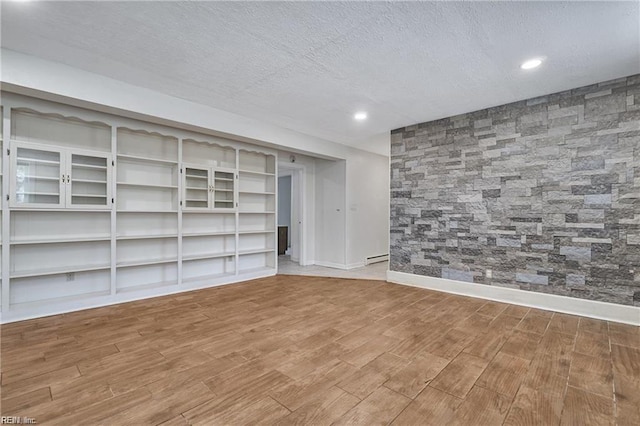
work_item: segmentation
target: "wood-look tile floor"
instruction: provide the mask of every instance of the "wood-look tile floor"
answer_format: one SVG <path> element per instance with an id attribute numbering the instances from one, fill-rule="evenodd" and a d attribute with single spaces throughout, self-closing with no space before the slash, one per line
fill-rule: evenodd
<path id="1" fill-rule="evenodd" d="M 279 276 L 244 283 L 6 325 L 2 326 L 2 415 L 33 417 L 41 424 L 164 424 L 204 424 L 208 425 L 283 424 L 503 425 L 640 425 L 640 328 L 374 281 L 311 277 Z"/>

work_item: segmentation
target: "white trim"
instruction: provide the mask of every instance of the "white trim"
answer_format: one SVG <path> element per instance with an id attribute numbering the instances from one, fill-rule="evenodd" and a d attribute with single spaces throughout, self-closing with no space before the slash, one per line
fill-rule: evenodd
<path id="1" fill-rule="evenodd" d="M 384 262 L 389 261 L 389 256 L 390 255 L 386 254 L 385 255 L 371 256 L 366 258 L 364 263 L 366 267 L 366 265 L 370 265 L 376 263 Z"/>
<path id="2" fill-rule="evenodd" d="M 288 163 L 278 163 L 278 174 L 277 178 L 284 176 L 291 176 L 291 205 L 292 209 L 291 216 L 291 223 L 293 223 L 294 216 L 293 211 L 294 180 L 296 180 L 297 185 L 297 200 L 299 213 L 298 218 L 298 240 L 299 248 L 298 252 L 299 256 L 296 260 L 291 256 L 292 261 L 299 263 L 300 266 L 305 266 L 311 264 L 307 259 L 307 248 L 308 240 L 305 230 L 309 212 L 305 208 L 307 201 L 306 196 L 306 180 L 307 168 L 304 164 Z M 291 255 L 293 249 L 289 246 L 284 254 Z M 293 245 L 294 242 L 292 237 L 291 244 Z M 282 170 L 285 174 L 281 175 Z"/>
<path id="3" fill-rule="evenodd" d="M 338 269 L 345 270 L 347 269 L 347 265 L 330 262 L 320 261 L 315 261 L 314 263 L 315 265 L 325 267 Z"/>
<path id="4" fill-rule="evenodd" d="M 176 284 L 164 287 L 128 292 L 107 296 L 99 296 L 92 299 L 86 299 L 72 300 L 48 304 L 40 303 L 32 308 L 28 308 L 4 311 L 0 313 L 0 323 L 3 324 L 20 321 L 85 310 L 135 301 L 204 289 L 277 275 L 275 269 L 267 272 L 260 272 L 246 273 L 235 276 L 226 276 L 218 279 L 206 280 L 206 284 L 193 284 L 180 286 Z"/>
<path id="5" fill-rule="evenodd" d="M 422 288 L 490 300 L 509 303 L 529 307 L 617 322 L 640 326 L 640 307 L 636 307 L 611 303 L 529 291 L 487 285 L 419 275 L 393 271 L 387 271 L 387 281 L 392 283 Z"/>
<path id="6" fill-rule="evenodd" d="M 318 261 L 316 261 L 312 264 L 319 266 L 337 269 L 345 270 L 349 270 L 357 268 L 364 267 L 365 263 L 364 262 L 360 262 L 351 264 L 341 264 L 330 262 Z"/>

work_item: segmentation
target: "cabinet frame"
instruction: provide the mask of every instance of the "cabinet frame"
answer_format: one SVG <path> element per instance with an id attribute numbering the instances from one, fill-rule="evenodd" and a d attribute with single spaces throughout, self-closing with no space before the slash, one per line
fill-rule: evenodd
<path id="1" fill-rule="evenodd" d="M 84 209 L 107 210 L 112 207 L 111 185 L 112 171 L 112 164 L 111 155 L 107 153 L 96 151 L 61 148 L 53 145 L 37 144 L 12 140 L 10 150 L 10 165 L 9 169 L 10 179 L 9 207 L 17 209 L 50 209 L 54 208 L 63 209 Z M 58 184 L 58 194 L 50 194 L 58 197 L 58 203 L 46 203 L 26 202 L 18 203 L 18 153 L 18 149 L 27 149 L 58 154 L 60 160 L 58 164 L 58 175 L 55 180 Z M 73 204 L 73 196 L 84 196 L 89 197 L 90 195 L 72 194 L 73 172 L 73 166 L 72 159 L 74 155 L 96 158 L 105 160 L 105 194 L 96 194 L 98 198 L 105 198 L 105 204 Z M 54 178 L 51 176 L 39 178 L 53 182 Z M 74 181 L 81 183 L 79 178 Z M 94 183 L 102 184 L 101 180 Z"/>
<path id="2" fill-rule="evenodd" d="M 211 167 L 190 163 L 183 163 L 181 168 L 183 177 L 182 210 L 189 211 L 211 211 L 223 213 L 236 212 L 238 204 L 238 173 L 236 169 L 216 167 Z M 216 207 L 216 202 L 226 202 L 227 200 L 216 200 L 216 196 L 220 193 L 232 193 L 232 200 L 229 200 L 230 207 Z M 207 198 L 201 200 L 188 198 L 188 191 L 195 191 L 207 191 Z M 231 182 L 232 188 L 218 188 L 218 186 L 228 178 L 218 178 L 216 173 L 225 173 L 231 175 L 228 182 Z M 200 187 L 188 186 L 189 179 L 199 179 L 206 180 L 206 187 Z M 195 170 L 204 172 L 202 176 L 189 174 L 187 170 Z M 206 202 L 206 206 L 190 206 L 188 202 Z M 206 172 L 206 178 L 203 176 Z"/>

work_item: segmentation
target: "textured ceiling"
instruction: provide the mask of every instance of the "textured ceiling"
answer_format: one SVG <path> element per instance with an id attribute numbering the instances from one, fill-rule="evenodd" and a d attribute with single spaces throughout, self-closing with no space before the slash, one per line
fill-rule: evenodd
<path id="1" fill-rule="evenodd" d="M 315 136 L 377 152 L 387 152 L 388 138 L 380 136 L 391 129 L 615 78 L 640 72 L 640 15 L 638 2 L 431 2 L 427 3 L 343 2 L 286 3 L 265 2 L 2 2 L 2 46 L 239 114 L 259 119 Z M 542 67 L 525 73 L 518 67 L 523 60 L 538 56 L 547 57 Z M 367 122 L 355 122 L 352 115 L 361 109 L 370 113 Z"/>

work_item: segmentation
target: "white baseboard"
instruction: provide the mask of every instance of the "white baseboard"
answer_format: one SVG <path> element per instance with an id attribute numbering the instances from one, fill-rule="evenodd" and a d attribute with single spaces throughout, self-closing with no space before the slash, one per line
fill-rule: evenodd
<path id="1" fill-rule="evenodd" d="M 32 303 L 24 307 L 0 313 L 0 320 L 2 324 L 26 320 L 96 308 L 134 301 L 180 293 L 246 281 L 276 275 L 276 270 L 245 273 L 240 275 L 193 283 L 148 289 L 113 295 L 51 303 L 46 302 Z"/>
<path id="2" fill-rule="evenodd" d="M 386 255 L 382 255 L 370 257 L 366 258 L 364 264 L 367 266 L 376 263 L 389 261 L 389 256 L 387 253 Z"/>
<path id="3" fill-rule="evenodd" d="M 314 264 L 318 266 L 333 268 L 338 269 L 345 270 L 347 269 L 347 265 L 330 262 L 320 261 L 315 261 Z"/>
<path id="4" fill-rule="evenodd" d="M 544 293 L 457 281 L 448 279 L 425 276 L 393 271 L 387 271 L 387 281 L 394 283 L 478 298 L 514 304 L 529 307 L 617 322 L 640 326 L 640 307 L 629 306 Z"/>
<path id="5" fill-rule="evenodd" d="M 327 267 L 336 269 L 347 270 L 363 267 L 365 266 L 364 262 L 360 262 L 352 264 L 341 264 L 330 262 L 319 261 L 315 261 L 314 264 L 318 266 Z"/>

